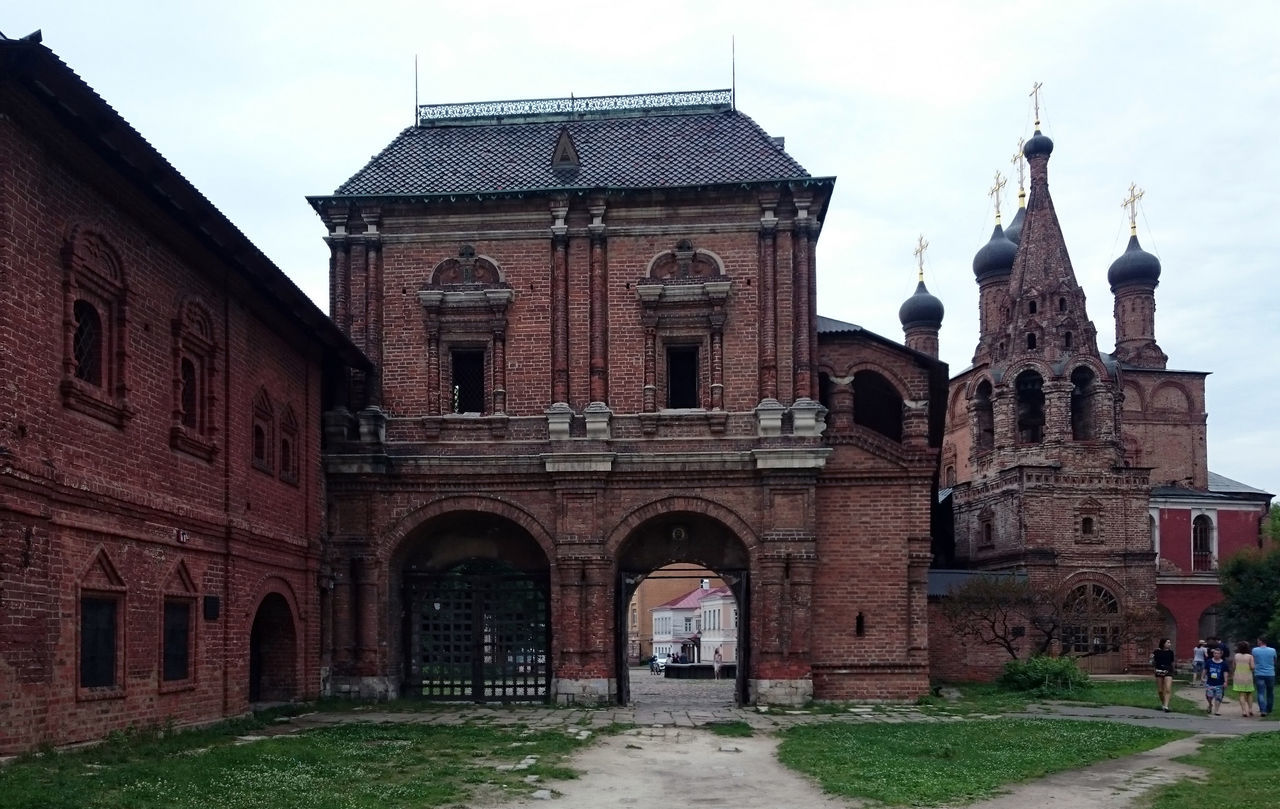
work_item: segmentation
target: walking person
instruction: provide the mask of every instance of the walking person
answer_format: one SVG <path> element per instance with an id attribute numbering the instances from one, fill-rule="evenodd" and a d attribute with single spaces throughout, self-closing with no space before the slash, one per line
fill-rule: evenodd
<path id="1" fill-rule="evenodd" d="M 1224 688 L 1229 670 L 1229 664 L 1223 657 L 1221 648 L 1210 645 L 1210 655 L 1205 664 L 1204 681 L 1205 695 L 1207 706 L 1207 713 L 1220 715 L 1220 709 L 1224 696 Z"/>
<path id="2" fill-rule="evenodd" d="M 1244 641 L 1239 641 L 1236 646 L 1231 676 L 1232 684 L 1231 689 L 1233 694 L 1238 699 L 1243 717 L 1252 717 L 1255 690 L 1253 658 L 1248 643 Z"/>
<path id="3" fill-rule="evenodd" d="M 1254 665 L 1254 679 L 1257 696 L 1258 709 L 1261 717 L 1265 717 L 1274 710 L 1274 691 L 1276 679 L 1276 667 L 1277 652 L 1275 648 L 1270 647 L 1264 637 L 1258 637 L 1257 646 L 1251 652 Z"/>
<path id="4" fill-rule="evenodd" d="M 1173 677 L 1175 670 L 1175 655 L 1169 638 L 1162 638 L 1152 654 L 1151 660 L 1156 681 L 1158 696 L 1163 712 L 1170 712 L 1169 704 L 1172 690 Z"/>
<path id="5" fill-rule="evenodd" d="M 1193 680 L 1192 685 L 1201 685 L 1203 682 L 1204 664 L 1207 657 L 1207 647 L 1204 639 L 1200 639 L 1193 650 Z"/>
<path id="6" fill-rule="evenodd" d="M 723 663 L 723 657 L 721 647 L 717 646 L 714 651 L 713 659 L 714 679 L 719 680 L 721 667 Z"/>

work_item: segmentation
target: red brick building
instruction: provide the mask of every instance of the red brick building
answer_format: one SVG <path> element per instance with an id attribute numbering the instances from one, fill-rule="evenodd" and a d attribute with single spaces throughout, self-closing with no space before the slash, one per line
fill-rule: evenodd
<path id="1" fill-rule="evenodd" d="M 329 231 L 334 319 L 377 367 L 353 385 L 351 408 L 326 414 L 326 463 L 333 542 L 332 589 L 322 591 L 335 692 L 595 702 L 626 698 L 627 603 L 643 576 L 674 561 L 703 565 L 730 585 L 743 614 L 738 693 L 742 701 L 797 702 L 810 698 L 912 697 L 927 688 L 925 584 L 929 558 L 929 513 L 941 435 L 945 369 L 935 358 L 816 314 L 815 249 L 834 180 L 812 176 L 719 92 L 433 107 L 333 194 L 311 200 Z"/>
<path id="2" fill-rule="evenodd" d="M 34 37 L 0 41 L 0 276 L 6 291 L 0 302 L 0 607 L 0 753 L 90 739 L 127 726 L 200 722 L 244 712 L 251 701 L 317 696 L 321 689 L 317 581 L 324 527 L 319 425 L 324 379 L 363 357 L 313 304 L 99 96 Z"/>
<path id="3" fill-rule="evenodd" d="M 979 288 L 980 334 L 972 365 L 952 378 L 941 464 L 945 508 L 935 562 L 938 566 L 1015 573 L 1056 594 L 1073 617 L 1062 633 L 1062 651 L 1081 655 L 1094 671 L 1121 671 L 1146 664 L 1150 649 L 1123 634 L 1124 614 L 1158 606 L 1180 655 L 1189 656 L 1197 637 L 1216 630 L 1213 606 L 1219 599 L 1217 558 L 1258 542 L 1270 495 L 1207 472 L 1204 372 L 1171 370 L 1155 339 L 1155 291 L 1160 275 L 1160 261 L 1140 248 L 1135 231 L 1127 250 L 1110 268 L 1117 342 L 1114 353 L 1100 352 L 1048 190 L 1047 167 L 1054 143 L 1038 130 L 1022 149 L 1030 170 L 1030 196 L 1007 232 L 997 224 L 990 242 L 975 256 L 973 268 Z M 954 676 L 990 674 L 995 670 L 982 652 L 947 637 L 944 622 L 935 621 L 931 646 L 936 672 Z"/>

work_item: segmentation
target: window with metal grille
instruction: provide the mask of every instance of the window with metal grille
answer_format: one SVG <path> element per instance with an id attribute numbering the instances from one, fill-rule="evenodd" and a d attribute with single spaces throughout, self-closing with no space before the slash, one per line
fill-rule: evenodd
<path id="1" fill-rule="evenodd" d="M 453 413 L 485 413 L 485 352 L 481 349 L 453 349 L 451 353 L 451 357 Z"/>
<path id="2" fill-rule="evenodd" d="M 76 300 L 73 307 L 75 326 L 73 345 L 76 377 L 95 386 L 103 386 L 102 364 L 102 351 L 103 335 L 101 318 L 93 305 L 83 300 Z"/>
<path id="3" fill-rule="evenodd" d="M 1216 562 L 1214 558 L 1213 537 L 1214 528 L 1212 520 L 1208 516 L 1200 514 L 1193 521 L 1193 571 L 1211 571 L 1216 569 Z"/>
<path id="4" fill-rule="evenodd" d="M 167 600 L 164 605 L 163 648 L 163 677 L 165 681 L 183 680 L 189 678 L 190 636 L 190 626 L 191 606 L 189 601 Z"/>
<path id="5" fill-rule="evenodd" d="M 106 687 L 116 685 L 116 661 L 118 600 L 110 597 L 84 596 L 81 601 L 80 674 L 80 687 Z"/>
<path id="6" fill-rule="evenodd" d="M 672 346 L 667 349 L 667 378 L 668 408 L 695 408 L 700 407 L 698 379 L 698 346 Z"/>

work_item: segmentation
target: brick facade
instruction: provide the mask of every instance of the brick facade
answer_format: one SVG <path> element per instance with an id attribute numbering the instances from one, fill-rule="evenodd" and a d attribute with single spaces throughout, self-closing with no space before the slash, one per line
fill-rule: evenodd
<path id="1" fill-rule="evenodd" d="M 272 700 L 320 694 L 316 575 L 324 519 L 319 454 L 323 344 L 281 312 L 306 301 L 260 254 L 231 258 L 251 246 L 58 59 L 36 42 L 0 41 L 5 77 L 0 86 L 0 275 L 7 291 L 0 305 L 0 526 L 0 753 L 95 738 L 110 731 L 143 724 L 204 722 L 247 711 L 261 652 L 268 648 Z M 276 607 L 257 632 L 260 647 L 250 648 L 260 605 Z M 269 429 L 255 466 L 254 418 Z M 255 396 L 272 408 L 264 419 L 254 415 Z M 280 286 L 266 295 L 249 284 Z M 96 120 L 91 133 L 78 122 Z"/>

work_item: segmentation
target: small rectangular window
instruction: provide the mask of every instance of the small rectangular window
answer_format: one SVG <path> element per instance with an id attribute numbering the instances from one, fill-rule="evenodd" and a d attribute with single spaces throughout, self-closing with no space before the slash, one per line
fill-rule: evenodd
<path id="1" fill-rule="evenodd" d="M 81 598 L 80 687 L 107 687 L 116 685 L 117 619 L 117 600 L 112 598 L 86 596 Z"/>
<path id="2" fill-rule="evenodd" d="M 485 413 L 485 351 L 478 349 L 456 349 L 451 352 L 452 404 L 452 413 Z"/>
<path id="3" fill-rule="evenodd" d="M 667 388 L 669 408 L 695 408 L 700 407 L 698 379 L 698 346 L 674 346 L 667 349 Z"/>
<path id="4" fill-rule="evenodd" d="M 166 601 L 164 605 L 163 649 L 163 677 L 165 681 L 186 680 L 189 676 L 190 640 L 190 620 L 191 610 L 190 603 L 186 601 Z"/>

